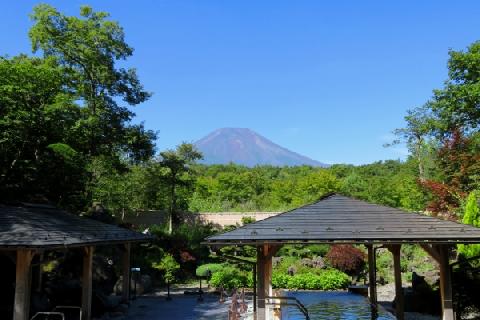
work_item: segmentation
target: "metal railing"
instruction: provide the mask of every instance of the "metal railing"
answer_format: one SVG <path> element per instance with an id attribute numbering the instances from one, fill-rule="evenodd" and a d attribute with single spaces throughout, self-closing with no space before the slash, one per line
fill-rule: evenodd
<path id="1" fill-rule="evenodd" d="M 74 319 L 70 317 L 66 317 L 65 313 L 69 314 L 78 312 L 78 319 L 76 315 L 74 318 L 80 320 L 82 319 L 82 311 L 81 307 L 75 306 L 57 306 L 50 312 L 38 312 L 30 319 L 33 320 L 72 320 Z"/>
<path id="2" fill-rule="evenodd" d="M 296 298 L 294 297 L 280 297 L 282 296 L 276 297 L 268 296 L 264 299 L 266 300 L 266 304 L 271 305 L 275 305 L 280 304 L 280 306 L 293 306 L 297 308 L 305 317 L 306 320 L 310 320 L 308 309 Z M 275 300 L 280 300 L 280 303 L 275 302 Z"/>
<path id="3" fill-rule="evenodd" d="M 77 320 L 75 319 L 81 320 L 82 318 L 82 308 L 77 306 L 69 306 L 59 305 L 61 306 L 57 306 L 52 310 L 55 312 L 61 312 L 65 314 L 66 316 L 66 320 Z"/>
<path id="4" fill-rule="evenodd" d="M 33 320 L 39 319 L 46 320 L 65 320 L 65 317 L 63 313 L 61 312 L 38 312 L 30 319 Z"/>

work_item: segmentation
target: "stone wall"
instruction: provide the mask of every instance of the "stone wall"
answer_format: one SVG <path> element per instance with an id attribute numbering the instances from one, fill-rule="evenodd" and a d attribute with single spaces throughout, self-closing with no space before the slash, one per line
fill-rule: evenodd
<path id="1" fill-rule="evenodd" d="M 258 221 L 280 214 L 277 212 L 210 212 L 208 213 L 182 213 L 184 221 L 193 223 L 196 222 L 212 223 L 219 226 L 224 227 L 230 225 L 242 225 L 242 217 L 251 217 Z M 156 224 L 163 224 L 166 220 L 166 212 L 162 211 L 142 211 L 144 212 L 139 212 L 137 216 L 127 218 L 125 221 L 136 225 L 144 225 L 146 226 Z"/>

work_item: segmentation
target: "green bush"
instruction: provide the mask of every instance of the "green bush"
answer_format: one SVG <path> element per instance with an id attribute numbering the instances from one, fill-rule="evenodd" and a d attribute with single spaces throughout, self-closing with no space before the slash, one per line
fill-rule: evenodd
<path id="1" fill-rule="evenodd" d="M 345 289 L 350 283 L 350 279 L 348 275 L 340 271 L 333 269 L 328 270 L 324 270 L 319 274 L 309 273 L 297 274 L 293 276 L 277 272 L 274 272 L 272 276 L 272 286 L 275 288 L 298 289 L 311 290 L 334 290 Z"/>
<path id="2" fill-rule="evenodd" d="M 480 196 L 480 191 L 475 191 L 470 193 L 467 199 L 463 216 L 462 223 L 471 225 L 475 227 L 480 227 L 480 208 L 479 204 Z M 475 244 L 469 245 L 460 244 L 458 247 L 458 253 L 466 258 L 470 258 L 475 257 L 480 255 L 480 244 Z"/>
<path id="3" fill-rule="evenodd" d="M 196 271 L 196 275 L 199 277 L 205 277 L 213 275 L 216 272 L 221 270 L 224 266 L 225 265 L 214 263 L 207 263 L 209 264 L 204 264 L 197 267 Z"/>
<path id="4" fill-rule="evenodd" d="M 213 274 L 210 280 L 210 284 L 215 287 L 222 287 L 226 289 L 231 289 L 235 288 L 248 287 L 250 280 L 247 272 L 245 272 L 233 267 L 226 266 Z"/>
<path id="5" fill-rule="evenodd" d="M 320 280 L 320 284 L 323 290 L 332 290 L 345 289 L 350 283 L 350 279 L 348 275 L 338 270 L 332 269 L 331 270 L 327 270 L 323 272 L 319 275 Z"/>
<path id="6" fill-rule="evenodd" d="M 288 280 L 292 277 L 287 274 L 279 272 L 273 272 L 272 277 L 272 286 L 275 288 L 289 288 L 288 284 Z"/>

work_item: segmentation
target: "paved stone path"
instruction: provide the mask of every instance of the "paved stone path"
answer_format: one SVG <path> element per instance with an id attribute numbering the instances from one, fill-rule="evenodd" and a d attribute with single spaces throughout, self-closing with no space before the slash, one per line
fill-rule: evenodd
<path id="1" fill-rule="evenodd" d="M 228 304 L 220 304 L 218 301 L 218 296 L 208 295 L 204 295 L 204 302 L 197 302 L 197 296 L 189 296 L 175 295 L 171 301 L 167 301 L 164 297 L 140 297 L 133 302 L 128 312 L 127 320 L 150 320 L 160 319 L 183 320 L 225 320 L 228 316 Z"/>

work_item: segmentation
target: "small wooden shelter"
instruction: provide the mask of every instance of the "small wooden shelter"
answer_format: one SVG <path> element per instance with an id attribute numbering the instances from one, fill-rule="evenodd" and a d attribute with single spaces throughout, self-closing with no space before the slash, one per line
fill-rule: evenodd
<path id="1" fill-rule="evenodd" d="M 35 255 L 39 255 L 48 250 L 55 250 L 75 248 L 83 249 L 82 303 L 82 320 L 89 320 L 91 316 L 92 284 L 92 261 L 95 247 L 105 245 L 120 245 L 123 250 L 123 299 L 128 301 L 130 272 L 130 251 L 131 243 L 150 240 L 148 236 L 127 229 L 71 214 L 53 207 L 44 205 L 32 205 L 25 204 L 18 206 L 6 206 L 0 205 L 0 254 L 10 255 L 16 263 L 16 275 L 13 320 L 29 320 L 31 283 L 31 262 Z"/>
<path id="2" fill-rule="evenodd" d="M 375 268 L 374 247 L 380 245 L 389 249 L 393 255 L 396 295 L 396 311 L 397 319 L 404 320 L 404 309 L 400 263 L 400 248 L 402 244 L 418 244 L 438 263 L 440 270 L 440 285 L 443 320 L 454 320 L 452 297 L 451 275 L 449 264 L 449 253 L 452 246 L 458 244 L 480 243 L 480 229 L 473 227 L 416 213 L 412 213 L 389 207 L 373 204 L 337 194 L 329 194 L 316 202 L 225 233 L 207 238 L 206 243 L 211 246 L 240 245 L 251 245 L 257 247 L 257 319 L 262 320 L 267 318 L 266 302 L 272 295 L 271 279 L 272 271 L 272 257 L 283 244 L 314 243 L 341 244 L 364 244 L 368 249 L 370 297 L 372 304 L 376 305 Z"/>

